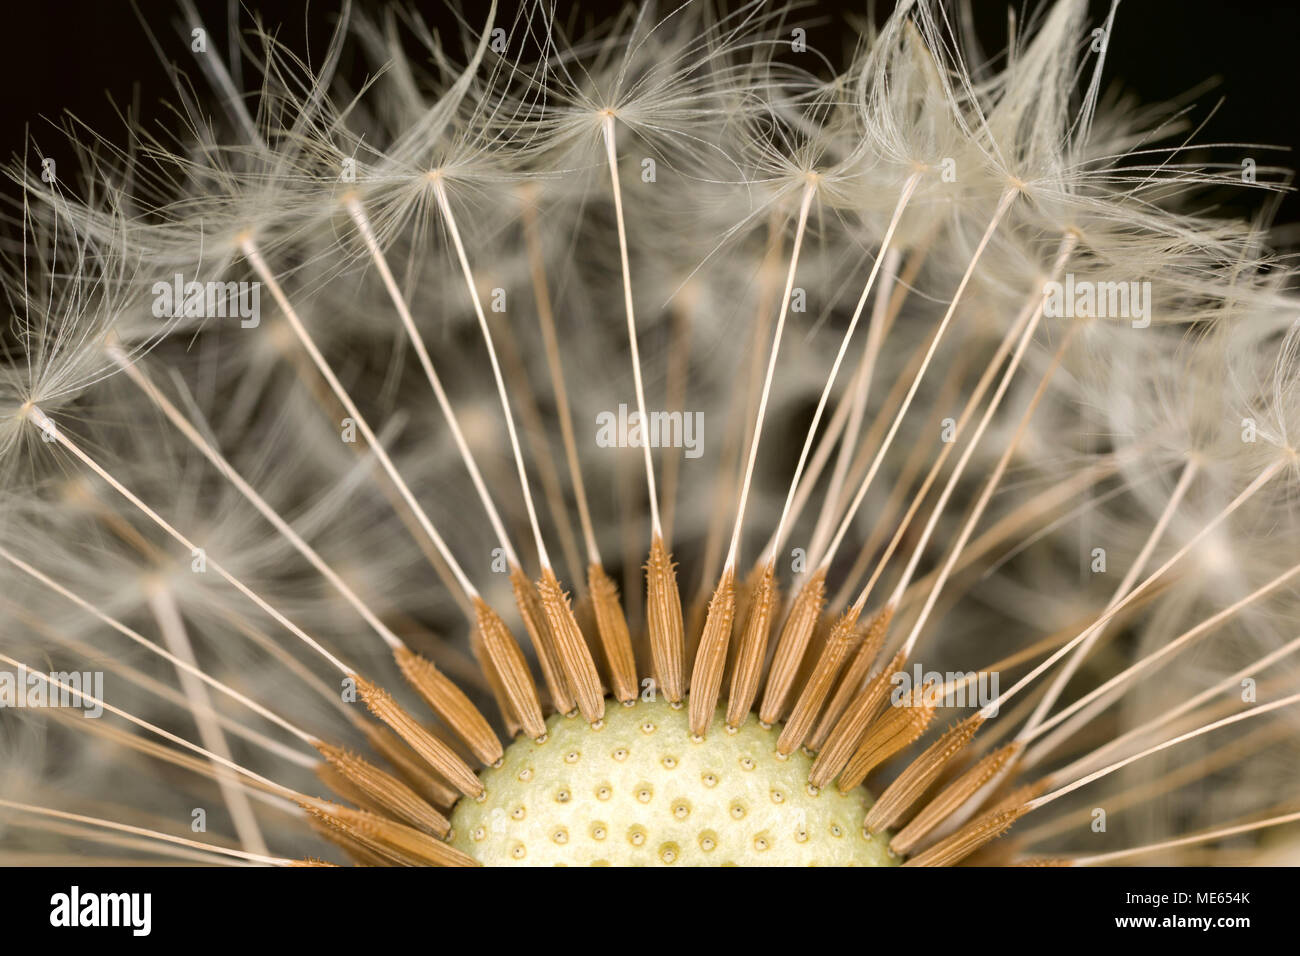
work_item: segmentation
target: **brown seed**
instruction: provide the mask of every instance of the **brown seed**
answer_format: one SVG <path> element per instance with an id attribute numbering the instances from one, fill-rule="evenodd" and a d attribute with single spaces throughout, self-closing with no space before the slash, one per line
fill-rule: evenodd
<path id="1" fill-rule="evenodd" d="M 946 787 L 932 800 L 904 827 L 891 840 L 890 847 L 896 854 L 905 855 L 918 845 L 923 839 L 992 779 L 1020 752 L 1020 743 L 1013 742 L 988 754 Z"/>
<path id="2" fill-rule="evenodd" d="M 439 671 L 433 663 L 405 647 L 395 650 L 395 659 L 404 677 L 430 707 L 466 744 L 478 759 L 487 766 L 502 758 L 503 752 L 502 745 L 488 722 L 456 684 Z"/>
<path id="3" fill-rule="evenodd" d="M 349 675 L 354 679 L 359 693 L 371 712 L 386 724 L 422 758 L 456 787 L 463 794 L 476 796 L 483 792 L 483 787 L 469 766 L 449 747 L 426 729 L 399 705 L 386 691 L 356 675 Z"/>
<path id="4" fill-rule="evenodd" d="M 502 619 L 482 599 L 475 601 L 476 631 L 484 649 L 499 677 L 510 707 L 527 734 L 535 739 L 545 734 L 545 724 L 535 685 L 522 652 Z"/>
<path id="5" fill-rule="evenodd" d="M 852 699 L 863 689 L 863 683 L 885 641 L 894 611 L 893 605 L 887 605 L 872 617 L 866 627 L 865 636 L 852 658 L 839 685 L 826 707 L 809 741 L 810 749 L 821 750 Z M 903 667 L 901 659 L 894 670 Z"/>
<path id="6" fill-rule="evenodd" d="M 510 568 L 510 578 L 516 604 L 537 655 L 552 704 L 561 713 L 571 713 L 576 707 L 576 702 L 568 686 L 552 640 L 545 612 L 540 598 L 532 583 L 517 565 Z"/>
<path id="7" fill-rule="evenodd" d="M 654 670 L 660 687 L 670 703 L 678 703 L 684 695 L 684 641 L 682 608 L 676 577 L 676 567 L 660 536 L 655 534 L 645 567 L 647 583 L 647 622 Z"/>
<path id="8" fill-rule="evenodd" d="M 797 700 L 791 716 L 778 740 L 777 751 L 787 755 L 802 745 L 830 691 L 836 677 L 856 638 L 857 607 L 850 607 L 833 625 L 825 645 Z"/>
<path id="9" fill-rule="evenodd" d="M 774 562 L 768 562 L 752 594 L 740 640 L 732 677 L 726 720 L 728 727 L 738 727 L 743 723 L 755 700 L 762 677 L 768 642 L 776 602 L 775 569 Z"/>
<path id="10" fill-rule="evenodd" d="M 387 727 L 377 724 L 365 723 L 364 730 L 369 744 L 393 766 L 407 783 L 433 805 L 437 807 L 451 807 L 459 798 L 460 794 L 422 761 Z"/>
<path id="11" fill-rule="evenodd" d="M 727 650 L 731 635 L 735 605 L 735 576 L 733 567 L 726 566 L 714 591 L 693 666 L 689 710 L 689 722 L 692 733 L 700 737 L 706 734 L 716 706 L 727 659 Z"/>
<path id="12" fill-rule="evenodd" d="M 934 717 L 935 707 L 930 691 L 932 684 L 913 689 L 899 704 L 886 708 L 884 714 L 871 724 L 854 754 L 839 777 L 838 786 L 843 793 L 860 784 L 872 770 L 919 738 Z"/>
<path id="13" fill-rule="evenodd" d="M 448 820 L 405 784 L 357 755 L 344 749 L 321 742 L 316 747 L 335 770 L 385 811 L 407 824 L 439 837 L 445 837 L 451 828 Z"/>
<path id="14" fill-rule="evenodd" d="M 593 563 L 588 566 L 588 583 L 597 629 L 608 666 L 613 693 L 616 699 L 625 703 L 636 700 L 639 688 L 634 652 L 627 622 L 620 600 L 617 586 L 599 564 Z"/>
<path id="15" fill-rule="evenodd" d="M 1029 806 L 1021 806 L 992 811 L 967 824 L 945 839 L 905 862 L 904 866 L 951 866 L 1008 831 L 1014 823 L 1029 810 Z"/>
<path id="16" fill-rule="evenodd" d="M 810 772 L 810 782 L 819 787 L 825 787 L 842 771 L 858 747 L 871 723 L 877 716 L 888 698 L 893 676 L 904 663 L 905 657 L 901 651 L 877 673 L 851 703 L 835 726 L 817 757 Z"/>
<path id="17" fill-rule="evenodd" d="M 352 809 L 325 801 L 314 801 L 301 804 L 307 812 L 330 828 L 339 832 L 361 844 L 370 851 L 381 855 L 400 865 L 415 866 L 476 866 L 477 862 L 460 851 L 418 830 L 365 811 Z"/>
<path id="18" fill-rule="evenodd" d="M 393 857 L 373 849 L 355 839 L 338 827 L 327 824 L 323 817 L 313 811 L 309 811 L 308 824 L 317 835 L 339 847 L 348 855 L 354 865 L 365 867 L 392 867 L 398 863 Z"/>
<path id="19" fill-rule="evenodd" d="M 816 624 L 825 606 L 826 596 L 826 569 L 818 568 L 801 586 L 792 604 L 779 638 L 769 671 L 769 676 L 759 713 L 762 721 L 770 724 L 780 720 Z"/>
<path id="20" fill-rule="evenodd" d="M 583 715 L 592 724 L 604 717 L 604 696 L 599 674 L 589 648 L 577 624 L 568 595 L 563 589 L 552 569 L 546 566 L 536 585 L 561 669 Z"/>
<path id="21" fill-rule="evenodd" d="M 491 690 L 507 731 L 507 737 L 513 739 L 523 727 L 515 708 L 512 704 L 500 671 L 488 653 L 477 623 L 469 628 L 469 643 L 473 655 Z M 531 686 L 531 674 L 528 679 Z"/>
<path id="22" fill-rule="evenodd" d="M 864 821 L 864 829 L 870 833 L 876 833 L 893 825 L 938 777 L 943 770 L 971 741 L 985 719 L 978 711 L 966 719 L 953 725 L 908 766 L 883 792 L 868 812 Z"/>

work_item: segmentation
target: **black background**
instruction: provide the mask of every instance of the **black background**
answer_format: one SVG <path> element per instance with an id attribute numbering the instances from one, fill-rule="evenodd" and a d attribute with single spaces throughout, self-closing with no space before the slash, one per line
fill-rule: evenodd
<path id="1" fill-rule="evenodd" d="M 1085 943 L 1123 941 L 1123 951 L 1185 950 L 1192 938 L 1202 943 L 1199 951 L 1255 951 L 1269 940 L 1293 939 L 1294 870 L 1223 868 L 1194 871 L 1138 868 L 1011 868 L 993 875 L 971 869 L 859 870 L 851 877 L 829 870 L 785 871 L 778 889 L 767 871 L 731 870 L 723 893 L 709 870 L 567 870 L 561 886 L 559 875 L 523 880 L 506 870 L 424 870 L 415 878 L 397 869 L 325 869 L 286 871 L 273 869 L 44 869 L 23 874 L 0 870 L 6 946 L 34 952 L 80 945 L 128 950 L 141 944 L 188 952 L 202 938 L 201 952 L 225 945 L 260 954 L 279 943 L 294 953 L 316 945 L 363 952 L 410 944 L 439 951 L 454 948 L 615 948 L 615 952 L 672 947 L 690 940 L 706 952 L 720 944 L 741 953 L 800 947 L 809 933 L 830 950 L 881 947 L 920 952 L 964 945 L 979 951 L 1078 951 Z M 151 892 L 152 933 L 140 939 L 122 928 L 50 928 L 50 898 L 76 883 L 82 892 Z M 1116 927 L 1117 917 L 1190 917 L 1233 918 L 1248 917 L 1249 927 L 1163 928 Z M 1151 906 L 1127 903 L 1128 894 L 1172 894 L 1248 893 L 1248 903 Z"/>

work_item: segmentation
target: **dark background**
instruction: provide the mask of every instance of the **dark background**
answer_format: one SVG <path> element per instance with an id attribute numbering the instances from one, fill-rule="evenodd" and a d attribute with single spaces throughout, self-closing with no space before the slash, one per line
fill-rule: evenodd
<path id="1" fill-rule="evenodd" d="M 1194 99 L 1193 121 L 1207 121 L 1196 140 L 1202 143 L 1248 143 L 1284 147 L 1282 151 L 1249 150 L 1261 165 L 1300 166 L 1300 124 L 1296 121 L 1300 90 L 1300 3 L 1257 0 L 1128 0 L 1119 7 L 1107 57 L 1105 79 L 1137 92 L 1144 101 L 1165 100 L 1217 80 Z M 120 127 L 112 101 L 124 107 L 137 99 L 146 118 L 159 115 L 158 100 L 171 94 L 166 72 L 148 36 L 148 30 L 202 89 L 202 78 L 176 28 L 180 6 L 170 0 L 8 0 L 0 26 L 0 160 L 21 152 L 26 123 L 48 150 L 59 141 L 46 122 L 68 108 L 90 125 L 120 142 Z M 259 11 L 265 23 L 280 25 L 279 36 L 303 51 L 309 37 L 318 56 L 341 0 L 248 0 L 244 8 Z M 872 14 L 878 22 L 894 6 L 890 0 L 820 0 L 795 13 L 796 19 L 812 21 L 809 43 L 838 65 L 843 63 L 844 16 Z M 971 0 L 978 32 L 990 51 L 1004 46 L 1008 7 L 1034 9 L 1034 0 Z M 218 51 L 229 49 L 225 28 L 228 0 L 194 0 Z M 454 25 L 455 20 L 442 0 L 419 0 L 414 4 L 430 24 Z M 576 3 L 583 17 L 598 19 L 621 6 L 612 0 Z M 1222 195 L 1227 213 L 1248 211 L 1259 199 L 1236 191 Z M 1283 198 L 1277 220 L 1282 223 L 1300 222 L 1300 196 Z M 469 22 L 480 22 L 488 7 L 486 0 L 465 0 L 461 5 Z M 1098 26 L 1104 21 L 1110 0 L 1090 0 L 1091 21 Z M 576 5 L 568 0 L 557 0 L 563 17 Z M 506 19 L 518 0 L 500 0 Z M 1231 159 L 1239 150 L 1220 151 L 1218 159 Z M 677 0 L 661 0 L 660 7 L 668 10 Z M 378 4 L 355 0 L 358 8 Z"/>

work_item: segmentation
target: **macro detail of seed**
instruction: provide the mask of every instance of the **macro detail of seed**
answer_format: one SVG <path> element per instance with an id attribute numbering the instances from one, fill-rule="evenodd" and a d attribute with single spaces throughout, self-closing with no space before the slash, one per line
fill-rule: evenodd
<path id="1" fill-rule="evenodd" d="M 274 22 L 258 0 L 229 3 L 224 24 L 195 22 L 217 0 L 177 0 L 175 23 L 140 16 L 168 79 L 97 130 L 79 110 L 10 137 L 0 350 L 0 860 L 408 865 L 758 865 L 1253 862 L 1272 847 L 1300 859 L 1297 754 L 1300 497 L 1300 230 L 1272 222 L 1294 180 L 1251 129 L 1214 145 L 1190 96 L 1163 107 L 1129 98 L 1124 73 L 1184 47 L 1135 29 L 1116 4 L 955 0 L 794 4 L 781 0 L 633 0 L 615 17 L 552 3 L 328 3 L 330 14 Z M 1286 96 L 1256 97 L 1286 121 Z"/>
<path id="2" fill-rule="evenodd" d="M 692 740 L 688 708 L 674 708 L 662 700 L 607 708 L 603 726 L 596 730 L 580 717 L 551 716 L 544 742 L 522 737 L 507 747 L 502 765 L 481 771 L 484 797 L 459 801 L 451 816 L 451 845 L 486 865 L 644 865 L 713 866 L 728 863 L 759 866 L 888 866 L 901 861 L 888 850 L 888 833 L 864 836 L 863 821 L 873 801 L 862 786 L 844 794 L 834 787 L 818 790 L 807 785 L 812 760 L 801 751 L 779 760 L 775 749 L 780 727 L 763 728 L 752 714 L 734 734 L 724 731 L 725 704 L 719 706 L 704 740 Z"/>

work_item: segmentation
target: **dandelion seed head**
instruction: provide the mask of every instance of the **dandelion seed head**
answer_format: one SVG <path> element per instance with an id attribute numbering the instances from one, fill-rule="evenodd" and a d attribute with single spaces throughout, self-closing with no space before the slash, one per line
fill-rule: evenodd
<path id="1" fill-rule="evenodd" d="M 1097 851 L 1087 812 L 1099 803 L 1124 807 L 1108 845 L 1131 847 L 1255 813 L 1295 790 L 1294 712 L 1248 710 L 1294 691 L 1300 344 L 1291 263 L 1269 248 L 1267 222 L 1214 219 L 1201 210 L 1209 188 L 1283 189 L 1284 173 L 1262 166 L 1258 183 L 1188 151 L 1178 119 L 1108 93 L 1082 0 L 1058 0 L 1016 26 L 1003 56 L 977 50 L 945 3 L 904 0 L 880 27 L 861 26 L 844 63 L 796 46 L 788 6 L 639 5 L 585 33 L 533 4 L 434 30 L 412 11 L 342 16 L 316 58 L 259 25 L 244 40 L 253 73 L 239 90 L 216 49 L 202 65 L 220 95 L 210 106 L 182 79 L 170 131 L 127 126 L 124 145 L 68 128 L 86 182 L 46 182 L 25 155 L 8 172 L 22 197 L 16 239 L 1 246 L 10 331 L 0 352 L 0 653 L 64 669 L 102 668 L 117 723 L 46 711 L 0 712 L 0 791 L 1 841 L 23 848 L 83 848 L 83 834 L 28 825 L 39 807 L 81 803 L 118 820 L 183 827 L 198 800 L 242 847 L 368 863 L 613 864 L 959 862 L 993 831 L 972 862 Z M 203 292 L 228 285 L 259 300 L 258 315 L 210 314 Z M 924 701 L 935 688 L 987 688 L 999 676 L 993 699 Z M 987 824 L 992 799 L 1028 785 L 1035 796 Z M 160 307 L 160 295 L 197 288 L 194 310 Z M 1141 752 L 1141 758 L 1073 789 L 1087 771 Z M 900 673 L 917 684 L 901 708 L 887 693 Z M 270 792 L 295 814 L 247 800 Z"/>

